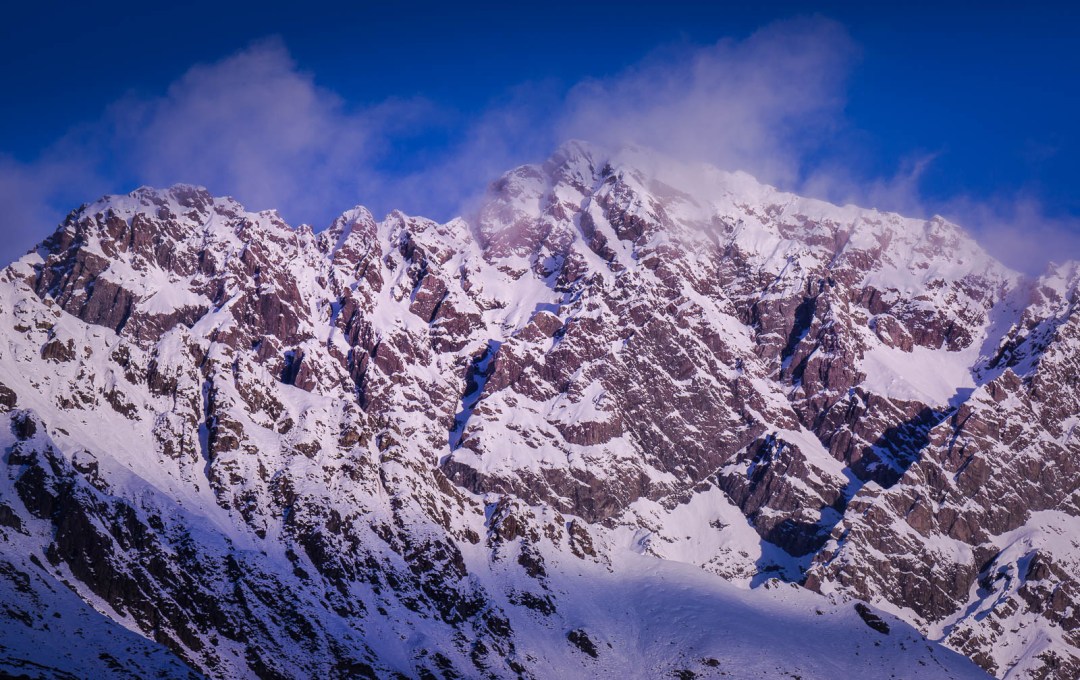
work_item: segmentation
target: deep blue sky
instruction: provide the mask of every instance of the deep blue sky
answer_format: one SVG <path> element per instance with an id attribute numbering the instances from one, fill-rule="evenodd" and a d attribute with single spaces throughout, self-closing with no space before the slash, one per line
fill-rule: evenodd
<path id="1" fill-rule="evenodd" d="M 20 3 L 7 6 L 0 27 L 0 154 L 30 165 L 61 136 L 96 118 L 121 97 L 158 97 L 194 64 L 219 60 L 265 36 L 279 36 L 299 68 L 353 107 L 395 98 L 423 98 L 451 112 L 446 130 L 426 133 L 397 147 L 396 154 L 423 159 L 521 82 L 541 83 L 559 93 L 585 78 L 610 77 L 659 48 L 672 45 L 707 45 L 726 37 L 742 39 L 768 23 L 800 15 L 821 15 L 844 26 L 856 49 L 844 87 L 844 133 L 835 139 L 854 175 L 863 179 L 888 178 L 916 158 L 933 157 L 918 181 L 919 194 L 931 203 L 959 196 L 990 201 L 1000 196 L 1023 196 L 1040 204 L 1039 213 L 1075 226 L 1080 210 L 1076 187 L 1080 178 L 1080 67 L 1078 6 L 1030 3 L 972 8 L 942 2 L 881 4 L 862 2 L 787 3 L 666 2 L 421 3 L 417 2 L 341 3 L 160 3 Z M 141 183 L 140 176 L 113 180 Z"/>

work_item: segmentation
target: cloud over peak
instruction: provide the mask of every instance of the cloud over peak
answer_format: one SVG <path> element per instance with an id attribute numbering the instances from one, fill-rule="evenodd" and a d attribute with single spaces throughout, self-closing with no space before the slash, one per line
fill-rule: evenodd
<path id="1" fill-rule="evenodd" d="M 741 41 L 725 39 L 713 45 L 660 50 L 615 77 L 584 81 L 570 90 L 561 130 L 568 136 L 590 139 L 611 146 L 634 144 L 646 145 L 678 158 L 709 162 L 725 169 L 746 171 L 769 183 L 788 184 L 798 180 L 806 156 L 825 143 L 841 118 L 846 77 L 857 49 L 841 25 L 822 19 L 802 19 L 770 25 Z"/>
<path id="2" fill-rule="evenodd" d="M 123 192 L 141 184 L 161 186 L 182 182 L 206 185 L 215 194 L 231 194 L 251 209 L 278 208 L 287 220 L 323 226 L 344 209 L 363 202 L 379 214 L 395 208 L 444 220 L 470 208 L 492 180 L 521 163 L 541 160 L 566 138 L 581 138 L 612 148 L 630 143 L 650 147 L 679 159 L 708 162 L 728 170 L 743 170 L 781 188 L 828 199 L 917 214 L 939 212 L 996 236 L 987 245 L 1010 264 L 1031 270 L 1059 249 L 1048 245 L 1063 242 L 1076 248 L 1076 225 L 1045 219 L 1031 202 L 989 206 L 960 197 L 943 205 L 921 200 L 918 181 L 932 154 L 921 155 L 892 177 L 857 177 L 848 168 L 839 140 L 850 129 L 844 115 L 847 79 L 860 50 L 840 24 L 821 18 L 803 18 L 772 24 L 741 40 L 725 39 L 710 45 L 676 45 L 659 48 L 621 72 L 576 83 L 522 83 L 469 115 L 420 98 L 351 103 L 317 82 L 316 76 L 301 69 L 280 39 L 264 39 L 216 62 L 194 65 L 156 96 L 128 95 L 64 136 L 28 163 L 0 155 L 0 219 L 8 240 L 2 258 L 9 261 L 41 239 L 69 208 L 106 192 Z M 1016 237 L 1024 225 L 1038 224 L 1048 237 L 1036 242 Z M 1022 258 L 1015 246 L 995 247 L 995 243 L 1024 243 Z"/>

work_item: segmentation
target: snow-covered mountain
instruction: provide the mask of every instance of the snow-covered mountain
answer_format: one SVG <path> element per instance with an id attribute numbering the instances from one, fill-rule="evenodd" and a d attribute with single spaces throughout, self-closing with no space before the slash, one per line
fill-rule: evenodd
<path id="1" fill-rule="evenodd" d="M 188 185 L 108 197 L 75 211 L 39 248 L 0 273 L 0 401 L 4 474 L 0 474 L 0 673 L 38 677 L 507 677 L 960 678 L 997 677 L 1075 678 L 1080 670 L 1080 264 L 1068 262 L 1031 281 L 997 263 L 957 226 L 800 198 L 736 175 L 632 149 L 611 153 L 577 142 L 564 145 L 545 164 L 518 168 L 496 182 L 475 221 L 440 224 L 395 212 L 380 221 L 358 206 L 319 234 Z"/>

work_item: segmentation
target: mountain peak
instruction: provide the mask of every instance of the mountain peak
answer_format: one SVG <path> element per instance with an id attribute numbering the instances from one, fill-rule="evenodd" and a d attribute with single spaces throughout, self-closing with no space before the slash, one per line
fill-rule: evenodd
<path id="1" fill-rule="evenodd" d="M 1080 648 L 1063 632 L 1075 628 L 1078 555 L 1060 536 L 1077 522 L 1076 357 L 1080 312 L 1056 290 L 1075 284 L 1076 266 L 1059 267 L 1042 285 L 1024 285 L 954 225 L 802 198 L 736 174 L 631 147 L 611 152 L 569 141 L 543 163 L 518 167 L 494 183 L 475 225 L 352 208 L 317 235 L 197 187 L 144 188 L 86 206 L 0 281 L 0 440 L 8 473 L 0 478 L 0 604 L 28 626 L 0 627 L 0 644 L 38 665 L 54 619 L 96 647 L 79 674 L 109 674 L 106 658 L 146 676 L 126 637 L 91 635 L 94 626 L 136 631 L 209 676 L 585 676 L 602 667 L 624 675 L 687 676 L 754 667 L 806 677 L 986 677 L 950 646 L 997 674 L 1080 670 Z"/>

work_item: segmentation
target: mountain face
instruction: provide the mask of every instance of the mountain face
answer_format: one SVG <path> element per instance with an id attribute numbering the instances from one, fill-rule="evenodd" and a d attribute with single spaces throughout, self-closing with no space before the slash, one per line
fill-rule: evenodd
<path id="1" fill-rule="evenodd" d="M 395 212 L 380 222 L 358 207 L 318 234 L 187 185 L 106 198 L 73 212 L 47 241 L 0 274 L 0 444 L 4 453 L 0 483 L 0 674 L 33 677 L 644 677 L 963 678 L 996 677 L 1076 678 L 1080 671 L 1080 263 L 1068 263 L 1032 281 L 1006 269 L 954 225 L 803 199 L 709 167 L 684 165 L 632 148 L 614 154 L 570 142 L 541 165 L 519 167 L 496 182 L 475 221 L 440 224 Z"/>

